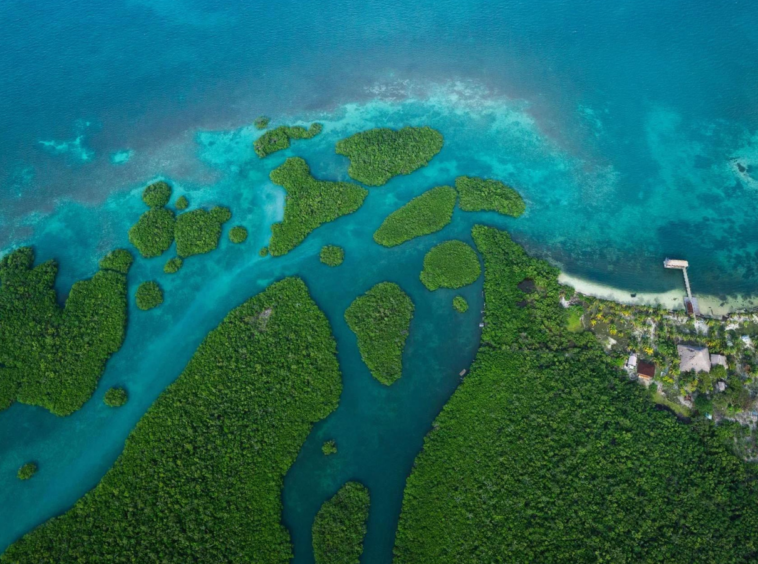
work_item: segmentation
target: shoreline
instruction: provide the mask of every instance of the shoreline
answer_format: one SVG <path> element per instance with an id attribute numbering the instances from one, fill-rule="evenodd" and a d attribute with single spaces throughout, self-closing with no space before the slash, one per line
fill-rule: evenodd
<path id="1" fill-rule="evenodd" d="M 632 297 L 633 292 L 616 288 L 571 275 L 561 271 L 559 278 L 560 283 L 573 287 L 578 293 L 629 305 L 641 305 L 658 306 L 673 311 L 685 309 L 683 300 L 686 294 L 684 287 L 663 292 L 638 292 Z M 693 294 L 698 299 L 702 315 L 709 317 L 721 317 L 725 315 L 754 311 L 758 306 L 758 298 L 741 296 L 729 297 L 724 300 L 715 295 L 699 294 Z"/>

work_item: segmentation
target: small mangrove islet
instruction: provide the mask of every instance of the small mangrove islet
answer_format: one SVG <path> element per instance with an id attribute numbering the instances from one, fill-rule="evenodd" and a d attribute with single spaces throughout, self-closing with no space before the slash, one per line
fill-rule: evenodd
<path id="1" fill-rule="evenodd" d="M 290 563 L 293 554 L 288 531 L 281 523 L 283 480 L 314 424 L 336 409 L 341 391 L 341 377 L 336 356 L 336 345 L 328 320 L 311 298 L 302 280 L 287 277 L 230 312 L 217 328 L 208 334 L 178 379 L 159 396 L 128 437 L 122 454 L 97 485 L 64 514 L 41 525 L 11 545 L 0 558 L 0 562 L 243 562 Z"/>
<path id="2" fill-rule="evenodd" d="M 336 443 L 334 440 L 328 440 L 323 443 L 321 448 L 322 452 L 326 457 L 333 454 L 337 454 L 338 451 Z"/>
<path id="3" fill-rule="evenodd" d="M 177 199 L 175 203 L 175 208 L 180 211 L 186 210 L 189 206 L 189 202 L 188 198 L 184 195 L 183 195 L 178 198 Z"/>
<path id="4" fill-rule="evenodd" d="M 170 186 L 164 181 L 160 181 L 149 185 L 144 189 L 142 196 L 143 202 L 150 208 L 158 208 L 165 207 L 168 203 L 170 199 L 172 190 Z"/>
<path id="5" fill-rule="evenodd" d="M 361 555 L 363 551 L 363 542 L 367 529 L 367 522 L 370 504 L 370 497 L 368 489 L 360 483 L 351 481 L 342 486 L 335 495 L 324 503 L 315 518 L 312 531 L 314 555 L 316 564 L 359 564 Z"/>
<path id="6" fill-rule="evenodd" d="M 451 222 L 457 196 L 456 190 L 448 186 L 441 186 L 432 189 L 420 195 L 389 215 L 375 233 L 373 237 L 376 242 L 387 247 L 399 245 L 414 238 L 439 231 Z"/>
<path id="7" fill-rule="evenodd" d="M 289 148 L 291 140 L 305 140 L 313 138 L 323 130 L 323 125 L 319 123 L 314 123 L 307 129 L 301 126 L 281 126 L 268 131 L 254 142 L 254 150 L 258 157 L 263 158 L 275 152 Z"/>
<path id="8" fill-rule="evenodd" d="M 363 295 L 356 298 L 345 312 L 345 318 L 349 327 L 356 335 L 361 356 L 373 376 L 382 384 L 390 385 L 402 376 L 402 355 L 415 308 L 411 299 L 396 283 L 382 282 L 373 287 Z"/>
<path id="9" fill-rule="evenodd" d="M 272 224 L 272 235 L 268 248 L 271 256 L 282 256 L 298 245 L 315 229 L 323 224 L 355 211 L 362 205 L 368 193 L 365 188 L 348 182 L 336 182 L 317 180 L 311 175 L 309 167 L 304 159 L 297 157 L 291 157 L 269 174 L 272 182 L 283 187 L 287 193 L 286 197 L 283 222 Z"/>
<path id="10" fill-rule="evenodd" d="M 469 212 L 484 211 L 495 211 L 501 214 L 516 217 L 522 216 L 526 208 L 525 204 L 519 193 L 512 188 L 497 180 L 463 176 L 455 179 L 455 185 L 459 195 L 459 206 L 461 210 Z"/>
<path id="11" fill-rule="evenodd" d="M 140 310 L 147 311 L 155 308 L 162 304 L 164 300 L 163 290 L 157 282 L 153 281 L 149 281 L 141 283 L 136 292 L 135 299 L 136 305 Z"/>
<path id="12" fill-rule="evenodd" d="M 209 210 L 199 209 L 177 215 L 175 231 L 177 256 L 184 258 L 194 255 L 207 253 L 216 249 L 219 243 L 223 224 L 231 218 L 231 213 L 227 207 L 217 206 Z"/>
<path id="13" fill-rule="evenodd" d="M 17 473 L 17 478 L 20 480 L 28 480 L 32 478 L 36 473 L 38 469 L 37 463 L 31 462 L 26 463 L 20 467 Z"/>
<path id="14" fill-rule="evenodd" d="M 246 241 L 248 236 L 248 232 L 246 228 L 238 225 L 231 228 L 228 235 L 230 241 L 234 244 L 240 244 Z"/>
<path id="15" fill-rule="evenodd" d="M 178 257 L 171 257 L 165 264 L 163 268 L 164 273 L 169 274 L 173 274 L 179 271 L 183 264 L 183 260 Z"/>
<path id="16" fill-rule="evenodd" d="M 421 281 L 429 290 L 433 291 L 439 288 L 447 288 L 456 289 L 472 283 L 481 275 L 481 267 L 475 250 L 462 241 L 453 240 L 444 242 L 434 247 L 425 255 L 423 263 L 423 270 L 420 276 Z"/>
<path id="17" fill-rule="evenodd" d="M 112 387 L 105 392 L 104 399 L 104 403 L 108 406 L 114 408 L 120 407 L 124 405 L 128 402 L 128 395 L 125 389 L 120 387 Z"/>
<path id="18" fill-rule="evenodd" d="M 336 153 L 350 158 L 348 173 L 353 179 L 370 186 L 380 186 L 385 184 L 393 177 L 399 175 L 407 175 L 428 164 L 433 157 L 441 151 L 444 141 L 442 134 L 438 131 L 427 126 L 421 127 L 412 127 L 408 126 L 398 130 L 383 128 L 377 128 L 355 134 L 336 143 Z"/>
<path id="19" fill-rule="evenodd" d="M 345 252 L 342 247 L 334 245 L 325 245 L 320 252 L 320 262 L 331 267 L 336 267 L 342 264 L 344 260 Z"/>
<path id="20" fill-rule="evenodd" d="M 453 307 L 457 312 L 461 313 L 465 313 L 469 308 L 468 303 L 462 296 L 455 296 L 453 299 Z"/>
<path id="21" fill-rule="evenodd" d="M 23 247 L 3 257 L 0 263 L 0 409 L 5 409 L 15 401 L 42 407 L 57 415 L 65 416 L 77 411 L 93 394 L 109 357 L 120 349 L 124 339 L 127 319 L 127 286 L 126 275 L 132 263 L 132 255 L 123 249 L 111 252 L 100 261 L 101 269 L 90 279 L 74 283 L 62 308 L 58 303 L 55 283 L 58 272 L 57 263 L 53 260 L 34 266 L 35 255 L 32 247 Z"/>

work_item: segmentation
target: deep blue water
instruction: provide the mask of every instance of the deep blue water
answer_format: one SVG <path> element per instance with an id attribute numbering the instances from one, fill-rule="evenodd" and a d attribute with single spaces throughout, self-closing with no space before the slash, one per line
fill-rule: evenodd
<path id="1" fill-rule="evenodd" d="M 350 477 L 365 480 L 374 496 L 365 562 L 387 562 L 404 478 L 433 418 L 456 385 L 458 371 L 469 362 L 478 341 L 479 284 L 464 290 L 474 307 L 461 319 L 446 306 L 452 294 L 427 293 L 416 280 L 423 253 L 436 241 L 453 236 L 465 238 L 476 219 L 506 227 L 533 252 L 553 259 L 571 274 L 634 291 L 669 289 L 681 284 L 680 277 L 661 271 L 660 259 L 673 255 L 689 258 L 695 291 L 717 294 L 756 294 L 758 251 L 758 34 L 758 5 L 751 1 L 421 0 L 412 3 L 287 0 L 271 3 L 204 0 L 141 0 L 69 3 L 4 1 L 0 13 L 0 250 L 32 242 L 40 259 L 59 258 L 61 296 L 75 280 L 92 275 L 99 255 L 126 242 L 126 231 L 142 210 L 137 189 L 156 176 L 166 176 L 196 204 L 226 203 L 252 232 L 247 247 L 223 247 L 209 256 L 192 258 L 174 279 L 161 274 L 163 260 L 137 261 L 130 282 L 156 278 L 167 288 L 167 304 L 150 314 L 131 311 L 127 343 L 111 361 L 93 400 L 74 416 L 62 420 L 35 408 L 17 405 L 0 415 L 0 549 L 33 526 L 66 509 L 95 484 L 117 456 L 130 429 L 168 383 L 177 376 L 204 335 L 233 307 L 280 276 L 300 273 L 334 325 L 346 387 L 340 409 L 314 431 L 286 482 L 284 519 L 293 532 L 297 561 L 308 561 L 309 523 L 321 502 Z M 322 137 L 294 145 L 287 154 L 304 155 L 320 177 L 345 178 L 345 162 L 331 153 L 335 139 L 375 125 L 429 124 L 443 131 L 447 145 L 429 169 L 372 192 L 363 210 L 317 231 L 291 255 L 277 260 L 256 257 L 281 209 L 281 193 L 267 182 L 267 174 L 285 155 L 261 162 L 251 155 L 249 122 L 264 113 L 281 123 L 318 119 L 328 125 Z M 451 181 L 459 173 L 499 177 L 521 190 L 529 204 L 528 213 L 517 221 L 456 213 L 456 222 L 439 234 L 387 252 L 372 244 L 370 235 L 386 213 L 426 188 Z M 350 300 L 376 282 L 394 276 L 416 300 L 418 312 L 406 355 L 406 375 L 388 391 L 372 381 L 341 318 Z M 345 265 L 331 272 L 314 259 L 320 244 L 340 240 L 349 251 Z M 128 385 L 133 400 L 120 411 L 106 410 L 101 401 L 104 390 L 116 383 Z M 13 477 L 19 464 L 30 457 L 40 461 L 40 474 L 24 485 Z M 328 434 L 344 446 L 333 460 L 319 459 L 318 446 Z"/>

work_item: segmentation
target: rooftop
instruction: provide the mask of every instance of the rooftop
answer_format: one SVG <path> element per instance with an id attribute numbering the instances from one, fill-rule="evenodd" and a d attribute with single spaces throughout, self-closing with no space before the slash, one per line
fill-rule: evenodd
<path id="1" fill-rule="evenodd" d="M 684 373 L 689 371 L 702 372 L 709 372 L 711 368 L 711 363 L 708 348 L 706 347 L 682 345 L 678 345 L 677 349 L 680 359 L 680 372 Z"/>
<path id="2" fill-rule="evenodd" d="M 637 373 L 640 378 L 649 379 L 653 378 L 655 375 L 656 367 L 654 363 L 643 361 L 639 361 L 637 368 Z"/>

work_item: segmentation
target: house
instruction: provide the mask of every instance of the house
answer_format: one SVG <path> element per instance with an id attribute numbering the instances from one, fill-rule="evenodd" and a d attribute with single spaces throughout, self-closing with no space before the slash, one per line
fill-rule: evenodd
<path id="1" fill-rule="evenodd" d="M 680 372 L 684 373 L 689 371 L 702 372 L 710 372 L 711 364 L 708 348 L 706 347 L 683 345 L 678 345 L 677 350 L 680 360 Z"/>
<path id="2" fill-rule="evenodd" d="M 632 352 L 629 357 L 626 363 L 625 368 L 630 375 L 636 370 L 638 360 L 636 353 Z"/>
<path id="3" fill-rule="evenodd" d="M 652 380 L 655 376 L 656 368 L 655 364 L 650 362 L 644 361 L 639 361 L 637 365 L 637 374 L 640 379 L 648 381 Z"/>
<path id="4" fill-rule="evenodd" d="M 726 356 L 718 354 L 710 354 L 710 361 L 712 367 L 718 365 L 723 366 L 725 369 L 728 368 L 727 360 Z"/>

